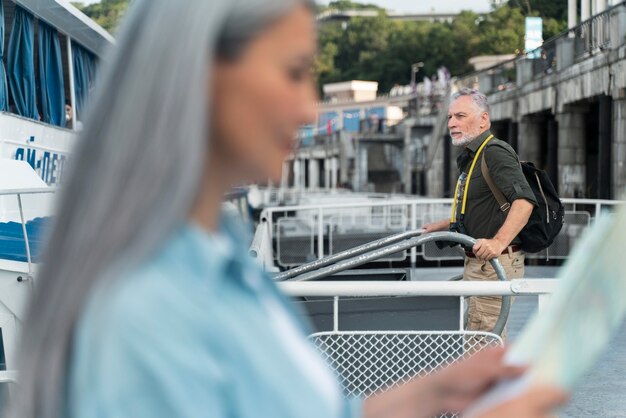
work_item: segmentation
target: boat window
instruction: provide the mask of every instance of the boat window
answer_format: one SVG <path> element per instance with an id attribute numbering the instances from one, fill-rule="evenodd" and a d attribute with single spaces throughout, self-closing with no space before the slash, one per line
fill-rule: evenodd
<path id="1" fill-rule="evenodd" d="M 82 119 L 83 114 L 89 95 L 92 91 L 96 75 L 96 60 L 94 55 L 78 44 L 72 41 L 72 50 L 73 60 L 77 115 L 79 120 Z"/>
<path id="2" fill-rule="evenodd" d="M 8 78 L 11 94 L 13 98 L 16 114 L 37 120 L 40 118 L 36 104 L 36 92 L 33 48 L 34 44 L 34 19 L 32 14 L 18 6 L 15 9 L 13 25 L 9 41 L 8 52 Z"/>
<path id="3" fill-rule="evenodd" d="M 4 8 L 1 0 L 0 1 L 0 111 L 8 111 L 9 107 L 9 95 L 6 74 L 6 69 L 4 63 L 5 48 L 4 43 L 5 24 L 4 23 Z"/>
<path id="4" fill-rule="evenodd" d="M 38 26 L 38 63 L 39 85 L 42 120 L 47 123 L 64 127 L 66 123 L 65 104 L 65 93 L 62 61 L 60 41 L 56 29 L 42 21 L 38 21 Z"/>
<path id="5" fill-rule="evenodd" d="M 66 118 L 66 113 L 71 110 L 71 100 L 70 65 L 67 36 L 62 32 L 63 28 L 57 28 L 38 18 L 19 6 L 12 0 L 0 0 L 0 111 L 6 111 L 56 126 L 72 128 L 72 121 Z M 77 120 L 82 120 L 85 106 L 95 83 L 98 61 L 96 55 L 72 38 L 71 49 L 73 56 L 71 64 L 74 72 L 75 103 L 77 114 Z"/>

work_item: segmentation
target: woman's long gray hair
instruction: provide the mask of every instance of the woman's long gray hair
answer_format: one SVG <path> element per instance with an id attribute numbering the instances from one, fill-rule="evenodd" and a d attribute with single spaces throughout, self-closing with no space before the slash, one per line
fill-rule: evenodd
<path id="1" fill-rule="evenodd" d="M 102 74 L 84 129 L 72 158 L 72 172 L 64 186 L 57 207 L 56 219 L 38 279 L 32 307 L 25 324 L 19 366 L 19 390 L 15 391 L 10 416 L 17 418 L 56 418 L 62 416 L 74 326 L 92 290 L 115 270 L 115 277 L 124 278 L 118 273 L 144 260 L 188 217 L 197 194 L 206 159 L 210 125 L 210 70 L 215 57 L 235 58 L 254 35 L 299 4 L 313 5 L 302 0 L 135 0 L 120 30 L 117 46 L 113 47 Z"/>

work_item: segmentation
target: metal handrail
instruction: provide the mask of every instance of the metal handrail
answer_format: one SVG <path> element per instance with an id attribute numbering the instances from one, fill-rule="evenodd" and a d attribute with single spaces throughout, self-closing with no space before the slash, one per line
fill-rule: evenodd
<path id="1" fill-rule="evenodd" d="M 317 270 L 307 272 L 290 278 L 291 281 L 308 281 L 315 280 L 329 276 L 342 271 L 348 270 L 398 252 L 407 250 L 413 247 L 422 245 L 429 242 L 442 241 L 450 241 L 455 242 L 470 248 L 476 243 L 475 239 L 465 235 L 451 232 L 436 232 L 429 234 L 423 235 L 405 240 L 399 243 L 389 244 L 384 247 L 360 254 L 331 265 L 327 265 Z M 502 298 L 501 310 L 492 332 L 498 335 L 501 335 L 508 319 L 511 303 L 509 295 Z M 500 281 L 507 281 L 506 273 L 497 258 L 493 258 L 490 262 L 495 271 L 497 276 Z"/>
<path id="2" fill-rule="evenodd" d="M 275 281 L 281 281 L 288 280 L 299 275 L 322 268 L 340 261 L 364 254 L 372 250 L 383 248 L 389 245 L 411 238 L 421 235 L 424 230 L 418 229 L 404 232 L 392 235 L 354 247 L 327 257 L 304 264 L 274 276 Z"/>

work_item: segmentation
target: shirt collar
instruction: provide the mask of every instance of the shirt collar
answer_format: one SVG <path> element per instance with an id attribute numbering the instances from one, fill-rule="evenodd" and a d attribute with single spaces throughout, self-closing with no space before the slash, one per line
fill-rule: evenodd
<path id="1" fill-rule="evenodd" d="M 486 131 L 481 134 L 471 142 L 467 145 L 466 149 L 471 152 L 472 155 L 475 154 L 484 141 L 492 134 L 488 128 Z"/>
<path id="2" fill-rule="evenodd" d="M 194 222 L 188 222 L 183 232 L 184 240 L 188 242 L 187 250 L 194 259 L 194 264 L 205 271 L 213 271 L 219 273 L 214 275 L 217 278 L 240 278 L 248 263 L 248 258 L 246 245 L 247 239 L 240 221 L 233 219 L 228 215 L 222 215 L 217 232 L 210 232 Z"/>

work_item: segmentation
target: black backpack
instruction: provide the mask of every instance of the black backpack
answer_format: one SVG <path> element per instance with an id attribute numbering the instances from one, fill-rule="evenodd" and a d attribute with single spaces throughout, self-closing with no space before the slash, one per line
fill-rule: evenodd
<path id="1" fill-rule="evenodd" d="M 554 241 L 561 230 L 564 223 L 564 207 L 553 185 L 545 171 L 537 169 L 533 163 L 527 162 L 520 162 L 523 173 L 532 190 L 538 204 L 533 210 L 526 225 L 519 234 L 522 244 L 522 250 L 529 253 L 537 253 L 549 247 Z M 484 156 L 481 163 L 481 171 L 489 187 L 501 208 L 507 209 L 511 206 L 492 180 Z"/>

